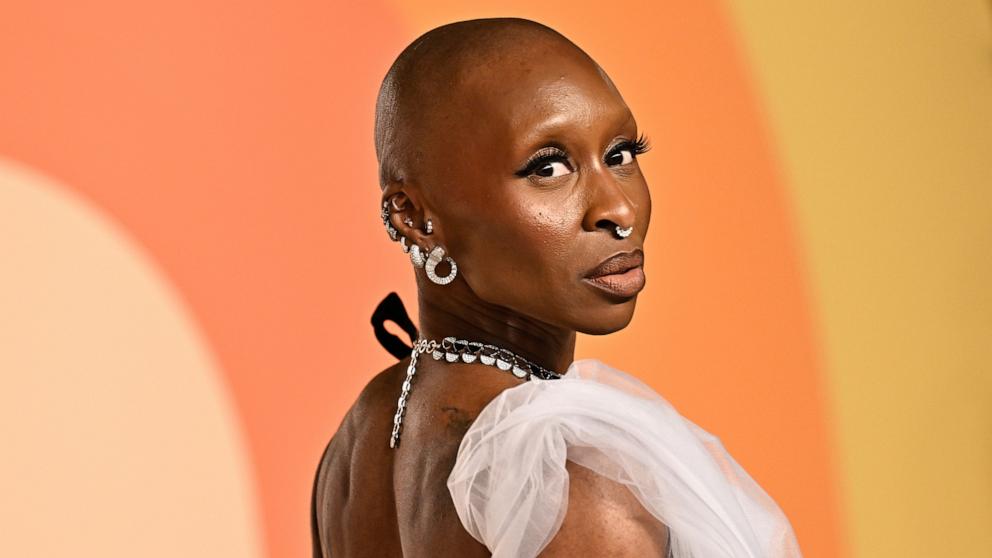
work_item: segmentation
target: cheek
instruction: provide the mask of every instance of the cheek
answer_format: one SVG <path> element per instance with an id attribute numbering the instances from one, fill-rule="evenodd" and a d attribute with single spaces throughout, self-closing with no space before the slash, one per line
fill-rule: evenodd
<path id="1" fill-rule="evenodd" d="M 581 213 L 569 211 L 567 206 L 549 196 L 537 197 L 524 200 L 511 200 L 499 205 L 494 204 L 481 213 L 482 217 L 466 224 L 467 233 L 460 251 L 464 254 L 466 279 L 478 295 L 485 300 L 513 307 L 523 304 L 532 304 L 543 298 L 534 296 L 538 291 L 552 298 L 554 289 L 571 280 L 574 273 L 569 264 L 574 262 L 571 252 L 574 241 L 581 228 Z"/>

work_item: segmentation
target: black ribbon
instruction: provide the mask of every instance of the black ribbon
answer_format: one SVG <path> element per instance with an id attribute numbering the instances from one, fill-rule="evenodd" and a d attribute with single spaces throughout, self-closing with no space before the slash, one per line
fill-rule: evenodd
<path id="1" fill-rule="evenodd" d="M 402 301 L 396 292 L 391 292 L 378 304 L 372 316 L 371 321 L 376 338 L 387 351 L 398 359 L 402 359 L 409 355 L 419 335 L 418 330 L 409 317 Z M 403 340 L 388 331 L 383 324 L 388 320 L 394 322 L 409 335 L 411 345 L 407 345 Z"/>

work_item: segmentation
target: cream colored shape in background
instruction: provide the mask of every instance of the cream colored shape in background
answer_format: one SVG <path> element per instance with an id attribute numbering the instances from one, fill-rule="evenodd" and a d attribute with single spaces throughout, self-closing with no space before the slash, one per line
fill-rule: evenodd
<path id="1" fill-rule="evenodd" d="M 240 431 L 217 367 L 176 293 L 128 236 L 64 188 L 0 158 L 0 445 L 0 556 L 73 556 L 251 557 L 262 555 L 256 498 Z"/>
<path id="2" fill-rule="evenodd" d="M 742 0 L 725 4 L 735 16 L 769 114 L 793 195 L 813 280 L 838 435 L 851 547 L 856 557 L 992 557 L 992 97 L 992 5 L 983 1 L 875 3 L 851 0 L 808 2 Z"/>

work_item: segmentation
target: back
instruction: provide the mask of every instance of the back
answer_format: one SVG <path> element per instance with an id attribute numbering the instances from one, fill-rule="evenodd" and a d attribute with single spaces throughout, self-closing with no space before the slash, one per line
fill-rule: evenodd
<path id="1" fill-rule="evenodd" d="M 446 483 L 454 463 L 461 438 L 481 409 L 501 390 L 519 383 L 485 367 L 460 366 L 458 370 L 421 358 L 404 419 L 400 446 L 394 450 L 388 446 L 397 401 L 409 361 L 408 357 L 379 374 L 368 384 L 347 414 L 326 449 L 317 472 L 312 497 L 312 530 L 314 558 L 404 556 L 489 556 L 489 552 L 465 531 L 456 515 Z M 465 382 L 465 375 L 471 375 L 473 382 Z"/>
<path id="2" fill-rule="evenodd" d="M 327 445 L 318 468 L 313 490 L 311 521 L 314 557 L 319 558 L 330 556 L 402 556 L 396 523 L 392 476 L 393 456 L 372 442 L 377 433 L 386 429 L 385 418 L 376 410 L 393 381 L 393 369 L 387 369 L 372 380 L 346 415 L 337 432 Z"/>
<path id="3" fill-rule="evenodd" d="M 401 556 L 409 557 L 490 556 L 490 551 L 463 528 L 447 485 L 463 437 L 483 409 L 500 393 L 523 382 L 508 373 L 480 364 L 460 364 L 454 366 L 428 358 L 420 359 L 406 410 L 399 448 L 389 448 L 393 419 L 409 357 L 377 375 L 363 391 L 327 447 L 318 470 L 313 496 L 314 558 L 335 558 Z M 610 548 L 610 553 L 619 548 L 634 555 L 665 555 L 668 530 L 651 516 L 622 485 L 570 463 L 569 509 L 559 534 L 542 556 L 575 556 L 575 549 Z M 600 533 L 594 526 L 607 528 Z"/>

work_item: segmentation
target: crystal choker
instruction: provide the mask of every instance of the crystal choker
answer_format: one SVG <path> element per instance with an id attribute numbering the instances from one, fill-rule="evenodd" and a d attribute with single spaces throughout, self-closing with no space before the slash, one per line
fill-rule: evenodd
<path id="1" fill-rule="evenodd" d="M 390 443 L 391 448 L 398 447 L 402 421 L 416 369 L 416 365 L 420 354 L 429 352 L 436 361 L 473 363 L 477 361 L 485 365 L 495 367 L 503 371 L 508 371 L 516 377 L 525 380 L 529 380 L 535 377 L 544 380 L 559 379 L 563 375 L 536 364 L 505 349 L 493 345 L 472 341 L 463 340 L 452 337 L 445 337 L 439 344 L 436 340 L 419 339 L 413 347 L 405 381 L 402 385 L 402 389 L 394 419 Z"/>

